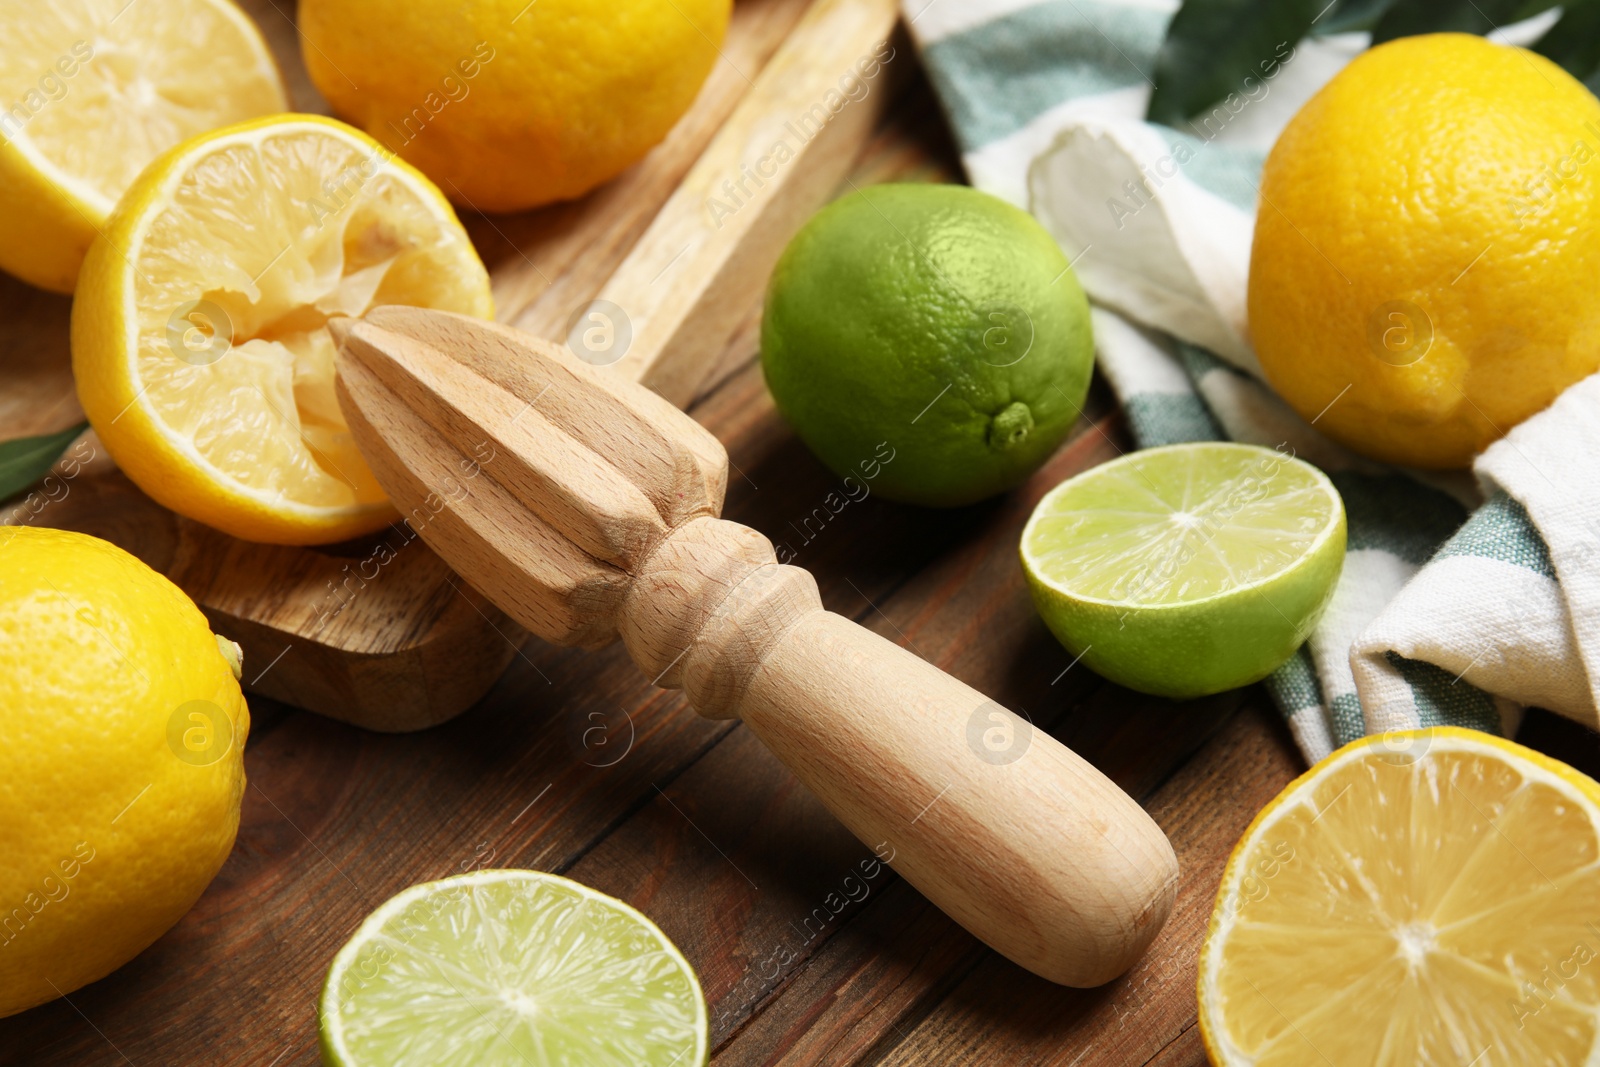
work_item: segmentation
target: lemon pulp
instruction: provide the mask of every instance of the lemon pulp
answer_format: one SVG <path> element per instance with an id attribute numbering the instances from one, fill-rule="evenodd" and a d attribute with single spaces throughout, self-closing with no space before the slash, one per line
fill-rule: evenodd
<path id="1" fill-rule="evenodd" d="M 325 326 L 332 316 L 357 316 L 374 305 L 400 303 L 488 316 L 492 311 L 486 273 L 450 207 L 431 184 L 358 132 L 328 120 L 297 116 L 233 127 L 189 144 L 154 168 L 120 210 L 104 248 L 97 244 L 75 314 L 75 364 L 86 411 L 119 463 L 150 494 L 174 509 L 248 539 L 295 541 L 335 540 L 381 525 L 393 513 L 352 440 L 333 392 L 335 346 Z"/>
<path id="2" fill-rule="evenodd" d="M 1600 787 L 1580 773 L 1511 742 L 1464 730 L 1442 728 L 1365 738 L 1334 753 L 1285 790 L 1259 817 L 1239 844 L 1224 875 L 1199 971 L 1200 1018 L 1215 1063 L 1257 1067 L 1317 1063 L 1387 1067 L 1438 1064 L 1580 1065 L 1594 1062 L 1600 989 Z"/>
<path id="3" fill-rule="evenodd" d="M 156 5 L 131 5 L 125 0 L 60 0 L 50 3 L 6 4 L 0 15 L 0 129 L 0 187 L 20 210 L 0 225 L 0 266 L 36 284 L 70 292 L 86 247 L 140 171 L 165 150 L 194 135 L 249 118 L 285 111 L 288 103 L 271 55 L 252 21 L 228 0 L 168 0 Z"/>

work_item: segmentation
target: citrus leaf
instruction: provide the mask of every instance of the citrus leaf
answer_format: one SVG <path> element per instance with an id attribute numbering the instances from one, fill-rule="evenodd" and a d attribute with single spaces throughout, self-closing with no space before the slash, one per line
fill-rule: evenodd
<path id="1" fill-rule="evenodd" d="M 1515 21 L 1520 9 L 1527 5 L 1527 0 L 1396 0 L 1374 28 L 1372 43 L 1377 44 L 1401 37 L 1438 32 L 1462 32 L 1482 35 L 1498 27 Z"/>
<path id="2" fill-rule="evenodd" d="M 1555 62 L 1600 95 L 1600 0 L 1576 0 L 1565 5 L 1561 17 L 1534 47 L 1535 51 Z"/>
<path id="3" fill-rule="evenodd" d="M 1232 94 L 1247 92 L 1251 83 L 1272 76 L 1309 29 L 1324 0 L 1187 0 L 1174 16 L 1156 59 L 1154 87 L 1146 118 L 1175 127 Z"/>
<path id="4" fill-rule="evenodd" d="M 0 442 L 0 500 L 4 500 L 27 489 L 46 474 L 63 452 L 89 426 L 86 421 L 56 433 Z"/>
<path id="5" fill-rule="evenodd" d="M 1513 17 L 1513 21 L 1521 21 L 1557 6 L 1572 6 L 1570 0 L 1524 0 L 1523 4 L 1515 10 Z"/>
<path id="6" fill-rule="evenodd" d="M 1371 30 L 1396 0 L 1336 0 L 1314 20 L 1312 29 L 1314 34 L 1320 36 L 1345 32 Z"/>

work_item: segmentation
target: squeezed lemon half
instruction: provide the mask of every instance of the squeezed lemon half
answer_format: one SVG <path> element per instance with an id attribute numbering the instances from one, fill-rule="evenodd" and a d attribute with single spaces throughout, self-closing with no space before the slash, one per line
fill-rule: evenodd
<path id="1" fill-rule="evenodd" d="M 325 325 L 334 316 L 358 316 L 378 304 L 407 304 L 487 317 L 493 314 L 488 275 L 448 202 L 428 180 L 359 132 L 332 120 L 296 114 L 241 124 L 189 141 L 151 166 L 132 188 L 87 257 L 73 311 L 73 366 L 83 408 L 115 460 L 146 493 L 173 510 L 247 540 L 302 544 L 337 541 L 379 528 L 394 514 L 351 438 L 333 392 L 335 346 Z"/>

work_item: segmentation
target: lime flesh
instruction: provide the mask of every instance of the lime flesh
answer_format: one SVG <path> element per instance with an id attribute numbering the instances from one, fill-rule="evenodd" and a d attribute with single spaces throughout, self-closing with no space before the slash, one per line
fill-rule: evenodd
<path id="1" fill-rule="evenodd" d="M 345 1067 L 547 1067 L 701 1067 L 708 1058 L 708 1016 L 698 979 L 679 951 L 654 924 L 630 906 L 565 878 L 533 871 L 491 869 L 411 887 L 371 914 L 332 962 L 319 1008 L 324 1062 Z"/>
<path id="2" fill-rule="evenodd" d="M 1259 680 L 1287 659 L 1306 640 L 1331 595 L 1343 563 L 1346 532 L 1343 504 L 1326 474 L 1288 455 L 1256 446 L 1207 442 L 1143 450 L 1071 478 L 1041 499 L 1024 531 L 1020 551 L 1036 605 L 1053 634 L 1082 662 L 1107 678 L 1139 691 L 1179 698 L 1203 696 Z"/>

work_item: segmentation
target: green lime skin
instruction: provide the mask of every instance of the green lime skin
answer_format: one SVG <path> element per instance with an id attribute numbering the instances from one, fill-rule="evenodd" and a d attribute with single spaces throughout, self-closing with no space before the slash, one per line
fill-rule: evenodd
<path id="1" fill-rule="evenodd" d="M 1313 565 L 1257 588 L 1237 593 L 1222 618 L 1203 603 L 1141 609 L 1135 613 L 1113 605 L 1073 602 L 1029 576 L 1034 603 L 1050 631 L 1081 663 L 1105 678 L 1133 690 L 1177 700 L 1195 699 L 1259 682 L 1289 659 L 1309 637 L 1331 597 L 1342 563 L 1344 540 L 1342 535 L 1320 551 Z"/>
<path id="2" fill-rule="evenodd" d="M 1080 414 L 1094 364 L 1087 298 L 1055 240 L 1028 214 L 990 195 L 958 185 L 886 184 L 849 194 L 817 213 L 792 240 L 771 275 L 760 333 L 763 371 L 777 408 L 809 448 L 838 476 L 870 481 L 870 490 L 900 502 L 943 507 L 966 505 L 1018 486 L 1053 453 Z"/>
<path id="3" fill-rule="evenodd" d="M 1196 602 L 1138 607 L 1072 599 L 1045 583 L 1024 565 L 1035 606 L 1051 632 L 1077 660 L 1104 678 L 1136 691 L 1177 700 L 1195 699 L 1258 682 L 1282 665 L 1307 641 L 1331 599 L 1342 568 L 1346 544 L 1345 520 L 1341 514 L 1336 534 L 1325 541 L 1304 565 L 1254 587 Z"/>

